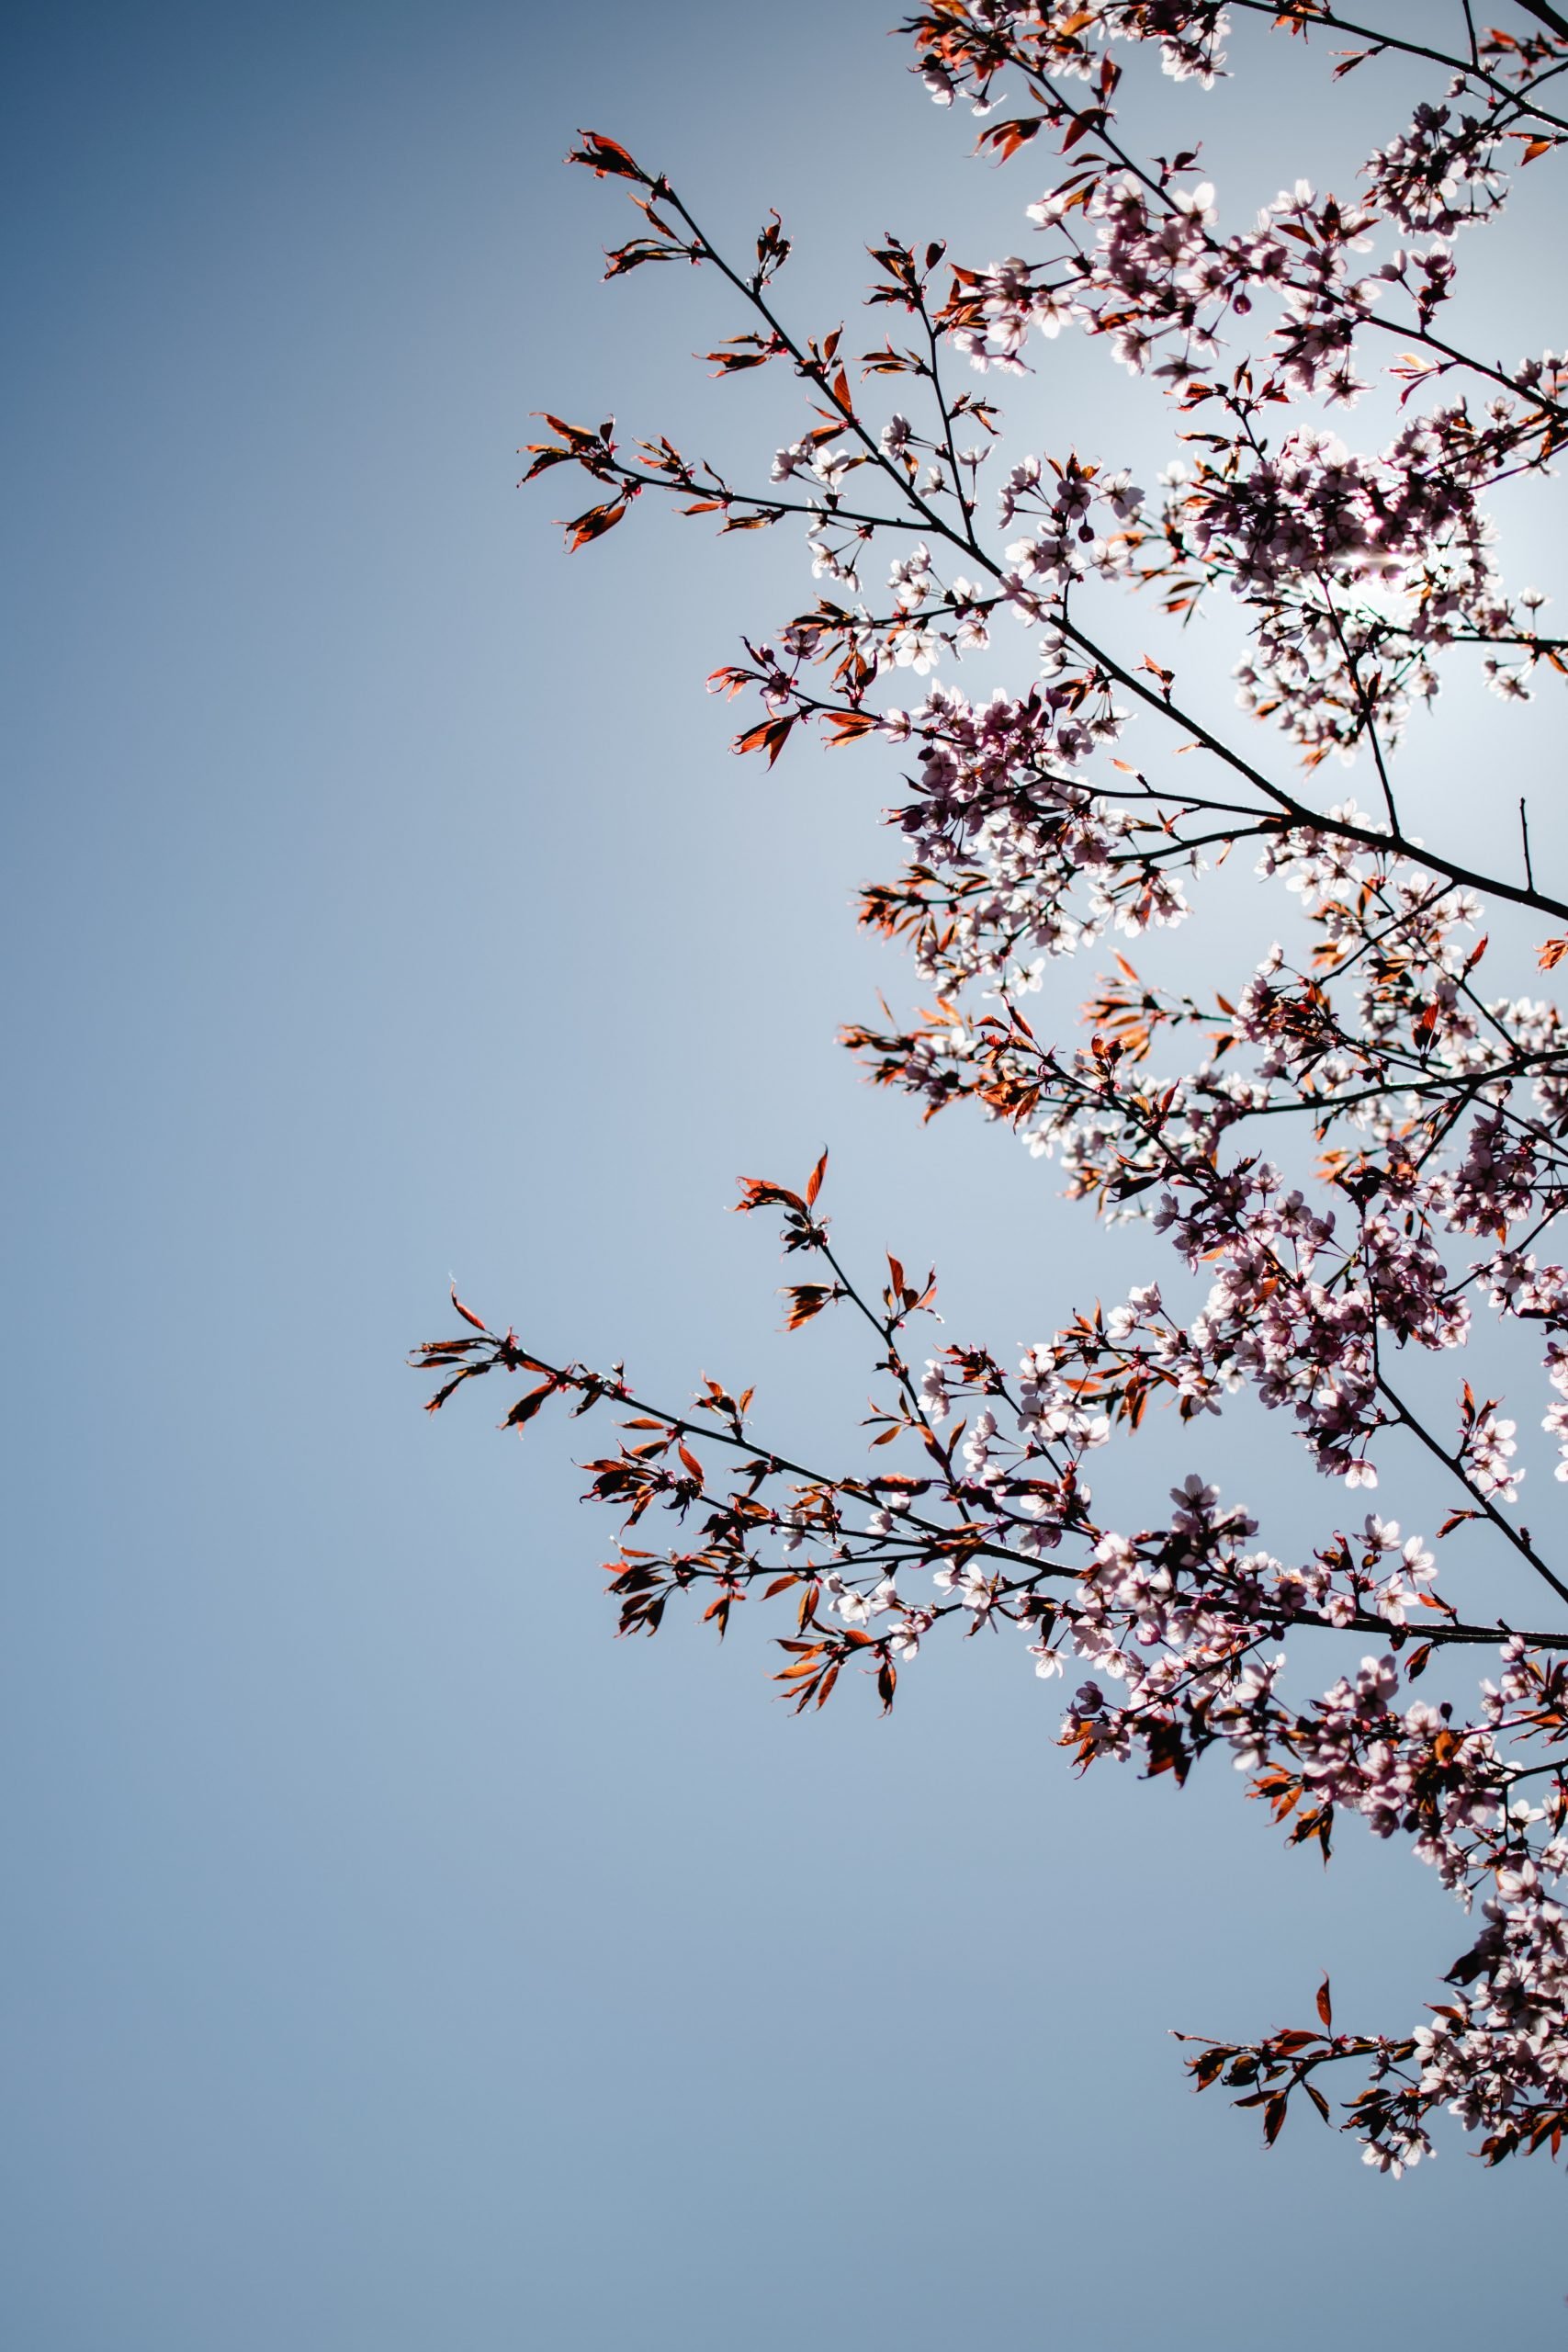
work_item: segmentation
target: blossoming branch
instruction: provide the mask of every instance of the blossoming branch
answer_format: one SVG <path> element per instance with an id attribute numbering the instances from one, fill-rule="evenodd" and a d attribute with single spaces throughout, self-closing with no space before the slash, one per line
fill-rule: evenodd
<path id="1" fill-rule="evenodd" d="M 1450 2108 L 1490 2160 L 1561 2143 L 1568 2111 L 1568 1573 L 1561 1507 L 1524 1515 L 1519 1415 L 1543 1426 L 1568 1481 L 1568 1038 L 1540 982 L 1568 952 L 1568 905 L 1535 871 L 1529 776 L 1498 810 L 1488 866 L 1432 831 L 1406 742 L 1412 712 L 1468 670 L 1499 696 L 1498 722 L 1568 670 L 1542 594 L 1504 578 L 1490 502 L 1504 484 L 1547 480 L 1568 430 L 1568 355 L 1469 351 L 1450 324 L 1461 257 L 1567 137 L 1568 19 L 1518 0 L 1511 30 L 1436 0 L 1417 40 L 1314 0 L 936 0 L 905 28 L 931 96 L 982 118 L 981 151 L 1032 174 L 1028 255 L 959 265 L 941 242 L 872 247 L 879 343 L 798 326 L 776 291 L 791 245 L 774 215 L 742 255 L 708 232 L 671 179 L 592 131 L 570 160 L 626 187 L 640 220 L 607 275 L 677 259 L 717 274 L 737 304 L 736 333 L 707 357 L 723 376 L 772 368 L 801 388 L 798 429 L 742 481 L 657 439 L 548 417 L 527 478 L 573 469 L 594 485 L 568 542 L 599 540 L 650 493 L 729 531 L 801 526 L 818 594 L 712 681 L 757 707 L 735 748 L 774 763 L 795 737 L 888 747 L 903 765 L 896 871 L 863 892 L 863 922 L 908 949 L 930 1009 L 845 1033 L 873 1079 L 935 1112 L 967 1100 L 1061 1168 L 1069 1192 L 1170 1255 L 1119 1304 L 1078 1308 L 1018 1362 L 936 1336 L 934 1273 L 858 1272 L 820 1207 L 827 1156 L 799 1186 L 748 1179 L 740 1207 L 777 1213 L 802 1274 L 785 1292 L 791 1329 L 830 1310 L 859 1319 L 881 1384 L 858 1467 L 786 1459 L 753 1424 L 750 1393 L 708 1379 L 689 1407 L 642 1398 L 624 1372 L 557 1362 L 459 1304 L 465 1329 L 418 1351 L 443 1403 L 477 1376 L 525 1379 L 502 1424 L 521 1430 L 549 1405 L 615 1415 L 621 1435 L 587 1474 L 625 1522 L 610 1573 L 623 1632 L 655 1633 L 673 1599 L 694 1599 L 720 1633 L 748 1600 L 787 1611 L 778 1682 L 798 1710 L 821 1708 L 850 1668 L 888 1706 L 928 1643 L 953 1631 L 1011 1633 L 1038 1676 L 1071 1684 L 1061 1736 L 1083 1768 L 1111 1757 L 1183 1781 L 1205 1753 L 1226 1753 L 1292 1843 L 1327 1855 L 1343 1815 L 1427 1863 L 1479 1927 L 1414 2030 L 1337 2031 L 1326 1982 L 1305 2025 L 1254 2043 L 1201 2042 L 1196 2085 L 1226 2084 L 1276 2137 L 1296 2100 L 1341 2123 L 1387 2172 L 1429 2153 L 1435 2111 Z M 1295 180 L 1247 225 L 1229 226 L 1197 149 L 1149 158 L 1123 137 L 1117 99 L 1129 73 L 1214 83 L 1235 20 L 1257 17 L 1293 44 L 1303 76 L 1395 61 L 1410 109 L 1339 195 Z M 1162 1404 L 1219 1445 L 1252 1401 L 1286 1418 L 1327 1485 L 1320 1534 L 1281 1536 L 1194 1471 L 1155 1527 L 1133 1525 L 1116 1498 L 1119 1450 Z M 1176 448 L 1152 487 L 1111 451 L 1010 445 L 999 394 L 1064 334 L 1084 334 L 1167 404 Z M 1110 597 L 1152 596 L 1168 619 L 1228 608 L 1246 633 L 1231 728 L 1208 723 L 1192 677 L 1125 644 Z M 1212 876 L 1234 853 L 1280 894 L 1277 944 L 1238 969 Z M 1212 983 L 1190 994 L 1145 977 L 1121 948 L 1206 916 Z M 1529 1611 L 1467 1611 L 1444 1590 L 1438 1554 L 1510 1568 Z M 1416 1473 L 1439 1518 L 1429 1539 L 1366 1507 L 1381 1481 Z M 1056 966 L 1099 960 L 1077 1038 L 1040 1012 Z M 957 678 L 1021 626 L 1032 682 L 971 695 Z M 1435 1659 L 1478 1652 L 1491 1669 L 1466 1707 L 1416 1691 Z M 1326 1690 L 1299 1688 L 1285 1646 L 1297 1634 L 1347 1648 Z M 1396 392 L 1396 424 L 1378 447 L 1349 447 L 1349 413 L 1375 388 Z M 1528 1340 L 1538 1369 L 1517 1403 L 1503 1395 Z M 1356 765 L 1356 795 L 1325 787 L 1331 761 Z"/>

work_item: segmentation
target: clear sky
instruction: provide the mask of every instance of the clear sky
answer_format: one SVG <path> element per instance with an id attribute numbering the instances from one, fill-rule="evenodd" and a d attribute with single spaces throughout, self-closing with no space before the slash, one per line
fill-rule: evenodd
<path id="1" fill-rule="evenodd" d="M 1179 1796 L 1106 1768 L 1078 1786 L 1055 1747 L 1058 1701 L 1001 1642 L 924 1662 L 889 1724 L 854 1695 L 807 1725 L 770 1703 L 760 1637 L 617 1645 L 596 1572 L 612 1529 L 581 1511 L 560 1430 L 502 1442 L 488 1405 L 426 1423 L 402 1352 L 446 1328 L 446 1281 L 549 1350 L 629 1362 L 667 1396 L 705 1369 L 761 1383 L 781 1427 L 826 1446 L 853 1420 L 865 1374 L 830 1332 L 780 1340 L 771 1236 L 722 1212 L 737 1172 L 798 1174 L 829 1139 L 840 1236 L 942 1262 L 951 1314 L 1003 1347 L 1147 1270 L 1147 1244 L 1100 1236 L 1006 1136 L 866 1093 L 831 1035 L 905 976 L 851 929 L 853 886 L 886 864 L 874 763 L 734 763 L 703 676 L 801 594 L 799 554 L 647 517 L 568 566 L 549 521 L 571 493 L 513 491 L 533 408 L 748 436 L 686 356 L 739 322 L 671 272 L 596 283 L 625 203 L 558 161 L 580 122 L 621 136 L 750 233 L 771 200 L 810 250 L 797 283 L 825 325 L 854 291 L 866 237 L 947 230 L 976 259 L 1018 248 L 1031 183 L 964 162 L 971 132 L 908 81 L 880 0 L 558 12 L 485 0 L 17 2 L 6 18 L 10 501 L 11 1501 L 0 1723 L 7 1828 L 0 2338 L 21 2352 L 708 2352 L 990 2347 L 1449 2345 L 1562 2324 L 1562 2180 L 1540 2164 L 1486 2175 L 1457 2143 L 1398 2186 L 1296 2123 L 1266 2159 L 1251 2119 L 1189 2096 L 1168 2027 L 1243 2033 L 1294 2019 L 1328 1967 L 1342 2018 L 1407 2025 L 1463 1931 L 1427 1874 L 1349 1828 L 1331 1872 L 1288 1854 L 1219 1768 Z M 1326 178 L 1403 119 L 1390 85 L 1290 84 L 1279 58 L 1223 132 L 1251 205 L 1304 168 Z M 1460 699 L 1445 718 L 1435 808 L 1483 832 L 1505 797 L 1485 705 Z M 1032 388 L 1044 438 L 1146 429 L 1109 369 L 1070 355 Z M 1543 252 L 1527 220 L 1498 238 L 1482 303 L 1527 288 Z M 1529 514 L 1523 576 L 1546 571 L 1551 530 Z"/>

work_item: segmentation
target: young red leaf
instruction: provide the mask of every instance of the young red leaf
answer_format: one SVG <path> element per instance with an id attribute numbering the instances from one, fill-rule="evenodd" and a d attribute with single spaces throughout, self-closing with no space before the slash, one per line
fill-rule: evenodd
<path id="1" fill-rule="evenodd" d="M 630 492 L 592 509 L 565 525 L 569 550 L 574 551 L 615 528 L 626 515 L 629 501 Z"/>
<path id="2" fill-rule="evenodd" d="M 624 146 L 596 131 L 580 130 L 578 136 L 584 141 L 582 149 L 570 151 L 566 161 L 592 168 L 597 176 L 615 175 L 626 177 L 645 186 L 654 186 L 653 178 L 640 168 Z"/>
<path id="3" fill-rule="evenodd" d="M 559 1384 L 551 1378 L 515 1402 L 504 1419 L 502 1428 L 521 1428 L 535 1417 Z"/>

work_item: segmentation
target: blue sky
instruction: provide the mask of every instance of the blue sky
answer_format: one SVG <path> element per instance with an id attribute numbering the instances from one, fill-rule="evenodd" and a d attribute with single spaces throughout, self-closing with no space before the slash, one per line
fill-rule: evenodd
<path id="1" fill-rule="evenodd" d="M 801 239 L 800 297 L 829 323 L 884 228 L 1008 252 L 1032 187 L 964 163 L 969 128 L 924 103 L 874 7 L 603 9 L 574 22 L 479 1 L 120 8 L 69 3 L 11 15 L 12 583 L 13 1432 L 17 1439 L 1 1715 L 13 1906 L 4 1967 L 7 2340 L 34 2352 L 389 2352 L 888 2346 L 1293 2347 L 1540 2326 L 1562 2311 L 1558 2180 L 1540 2166 L 1486 2176 L 1459 2147 L 1396 2188 L 1303 2128 L 1264 2159 L 1249 2120 L 1187 2095 L 1168 2027 L 1252 2030 L 1292 2017 L 1330 1967 L 1342 2015 L 1405 2023 L 1456 1947 L 1454 1917 L 1421 1871 L 1351 1832 L 1329 1874 L 1281 1850 L 1223 1770 L 1181 1796 L 1106 1771 L 1077 1786 L 1054 1745 L 1057 1705 L 1000 1643 L 932 1660 L 888 1724 L 853 1702 L 804 1725 L 770 1704 L 761 1638 L 616 1645 L 595 1568 L 612 1531 L 581 1512 L 560 1432 L 502 1443 L 484 1409 L 423 1421 L 402 1352 L 446 1325 L 446 1282 L 560 1351 L 628 1361 L 666 1395 L 705 1369 L 761 1383 L 781 1427 L 829 1447 L 858 1410 L 864 1372 L 830 1332 L 779 1339 L 769 1235 L 723 1213 L 737 1172 L 798 1173 L 829 1139 L 840 1234 L 941 1261 L 953 1313 L 1004 1347 L 1145 1270 L 1135 1242 L 1096 1235 L 1006 1137 L 867 1094 L 831 1037 L 903 976 L 849 923 L 854 885 L 884 862 L 874 768 L 802 756 L 772 777 L 732 762 L 705 674 L 800 593 L 794 547 L 711 542 L 651 514 L 568 566 L 554 487 L 514 492 L 534 408 L 748 436 L 762 412 L 741 386 L 727 410 L 686 356 L 732 327 L 700 284 L 596 282 L 623 204 L 558 162 L 580 122 L 621 136 L 750 231 L 772 200 Z M 1329 109 L 1278 62 L 1221 135 L 1249 198 L 1396 127 L 1399 100 L 1352 81 Z M 1148 431 L 1098 362 L 1066 354 L 1036 398 L 1043 435 Z M 1433 808 L 1483 831 L 1493 707 L 1460 699 L 1445 720 Z M 1525 220 L 1481 304 L 1527 288 L 1544 246 Z M 1549 526 L 1522 514 L 1526 573 L 1545 570 Z"/>

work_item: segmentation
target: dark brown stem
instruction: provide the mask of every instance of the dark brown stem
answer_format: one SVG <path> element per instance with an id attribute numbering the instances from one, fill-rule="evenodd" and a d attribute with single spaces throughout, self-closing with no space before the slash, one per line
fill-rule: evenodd
<path id="1" fill-rule="evenodd" d="M 527 1366 L 557 1383 L 561 1390 L 594 1391 L 595 1397 L 656 1421 L 677 1436 L 719 1444 L 772 1474 L 784 1474 L 811 1486 L 874 1503 L 878 1498 L 877 1481 L 838 1480 L 728 1430 L 715 1419 L 702 1422 L 671 1412 L 637 1396 L 619 1382 L 602 1381 L 581 1366 L 556 1367 L 529 1350 Z M 1069 1566 L 1048 1566 L 989 1538 L 977 1538 L 967 1529 L 946 1527 L 910 1510 L 902 1515 L 905 1526 L 927 1542 L 919 1548 L 934 1557 L 957 1544 L 966 1552 L 996 1560 L 1021 1572 L 1014 1590 L 1047 1580 L 1077 1583 L 1081 1571 Z M 1281 1623 L 1314 1630 L 1388 1635 L 1392 1629 L 1382 1617 L 1359 1610 L 1344 1627 L 1316 1611 L 1300 1608 L 1281 1612 Z M 1453 1621 L 1431 1627 L 1420 1626 L 1420 1638 L 1438 1645 L 1489 1645 L 1516 1629 Z M 1519 1635 L 1529 1646 L 1553 1652 L 1568 1650 L 1568 1633 L 1529 1632 Z M 488 1331 L 483 1335 L 496 1351 L 492 1368 L 501 1368 L 504 1342 Z M 881 1320 L 860 1302 L 874 1328 L 883 1331 Z M 1529 1555 L 1551 1582 L 1551 1573 Z M 723 1498 L 708 1495 L 705 1487 L 703 1498 L 717 1503 Z M 1502 1523 L 1517 1544 L 1517 1534 Z"/>
<path id="2" fill-rule="evenodd" d="M 1474 1481 L 1459 1455 L 1449 1453 L 1396 1394 L 1381 1372 L 1378 1378 L 1378 1391 L 1393 1409 L 1394 1417 L 1460 1483 L 1477 1509 L 1562 1600 L 1568 1602 L 1568 1585 L 1559 1578 L 1537 1552 L 1524 1530 L 1515 1527 Z"/>
<path id="3" fill-rule="evenodd" d="M 1544 0 L 1517 0 L 1517 4 L 1528 14 L 1540 22 L 1560 38 L 1568 39 L 1568 20 Z"/>
<path id="4" fill-rule="evenodd" d="M 1337 30 L 1373 43 L 1378 50 L 1420 58 L 1444 67 L 1472 75 L 1499 96 L 1525 107 L 1536 119 L 1567 130 L 1568 122 L 1530 102 L 1527 92 L 1519 92 L 1486 69 L 1445 51 L 1357 22 L 1333 10 L 1302 14 L 1303 28 Z M 1517 0 L 1517 5 L 1559 32 L 1568 33 L 1568 25 L 1551 9 L 1533 0 Z M 1281 12 L 1277 0 L 1232 0 L 1237 9 L 1278 19 Z"/>

